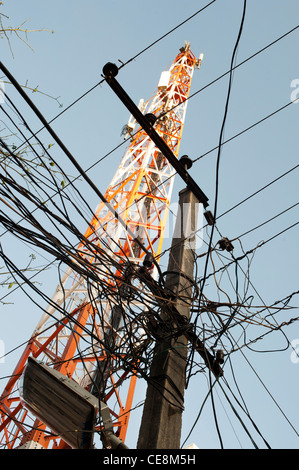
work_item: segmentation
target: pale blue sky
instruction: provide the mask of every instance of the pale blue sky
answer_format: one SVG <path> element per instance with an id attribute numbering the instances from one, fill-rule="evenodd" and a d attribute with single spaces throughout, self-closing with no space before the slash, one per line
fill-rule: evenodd
<path id="1" fill-rule="evenodd" d="M 12 55 L 5 40 L 1 40 L 1 60 L 21 84 L 25 83 L 59 99 L 64 106 L 60 109 L 57 101 L 36 93 L 30 95 L 49 121 L 84 93 L 100 81 L 102 69 L 106 62 L 125 62 L 206 4 L 202 1 L 154 0 L 150 2 L 112 0 L 108 2 L 89 0 L 85 2 L 54 0 L 47 2 L 17 0 L 3 3 L 2 10 L 9 18 L 6 23 L 14 27 L 26 20 L 28 29 L 45 28 L 56 32 L 33 32 L 27 36 L 33 51 L 17 38 L 11 37 Z M 204 53 L 202 68 L 194 73 L 191 94 L 204 87 L 228 70 L 241 19 L 243 2 L 235 0 L 217 0 L 214 4 L 149 49 L 121 70 L 117 78 L 135 102 L 150 98 L 154 91 L 162 70 L 168 68 L 185 40 L 190 41 L 192 51 L 197 55 Z M 298 164 L 298 118 L 299 104 L 295 103 L 223 147 L 220 164 L 218 216 L 271 181 Z M 297 401 L 299 364 L 292 363 L 289 349 L 283 352 L 259 353 L 243 350 L 252 367 L 239 354 L 231 355 L 235 374 L 251 416 L 272 448 L 298 448 L 299 438 L 282 414 L 282 409 L 299 434 L 299 419 Z M 224 139 L 228 139 L 291 101 L 292 81 L 298 78 L 298 29 L 236 70 L 234 74 Z M 53 123 L 53 128 L 80 163 L 86 169 L 122 141 L 121 130 L 128 119 L 128 111 L 104 83 L 67 111 Z M 298 290 L 298 225 L 256 251 L 249 278 L 267 306 Z M 228 75 L 190 98 L 180 154 L 188 154 L 193 160 L 218 145 L 228 85 Z M 238 64 L 299 24 L 299 5 L 297 0 L 248 0 L 244 28 L 236 60 Z M 234 238 L 298 202 L 298 168 L 219 220 L 217 226 L 224 237 Z M 7 353 L 28 339 L 42 314 L 19 289 L 4 299 L 15 304 L 0 307 L 1 325 L 0 337 Z M 217 415 L 225 448 L 248 448 L 251 444 L 219 389 L 215 394 Z M 186 392 L 186 409 L 184 415 L 182 442 L 186 438 L 208 390 L 206 379 L 200 374 L 194 376 Z M 279 218 L 242 238 L 243 249 L 247 251 L 298 221 L 298 205 Z M 209 400 L 186 445 L 194 442 L 199 448 L 220 448 Z M 210 200 L 211 211 L 214 204 L 216 151 L 196 162 L 190 171 Z M 95 167 L 90 176 L 104 193 L 125 149 L 121 148 Z M 15 242 L 12 237 L 5 235 L 1 240 L 4 251 L 24 265 L 32 249 Z M 273 333 L 254 346 L 260 350 L 285 348 L 285 343 L 281 335 Z M 133 449 L 136 445 L 141 409 L 132 412 L 127 444 Z M 58 282 L 56 269 L 38 277 L 44 291 L 51 296 Z M 0 377 L 11 373 L 22 350 L 22 346 L 0 363 Z M 299 338 L 298 322 L 284 330 L 290 342 Z M 137 386 L 136 404 L 144 399 L 144 383 Z M 184 185 L 177 177 L 173 194 L 173 202 Z M 246 422 L 259 446 L 265 446 L 247 421 Z M 247 331 L 251 340 L 260 335 L 255 328 Z M 94 194 L 90 194 L 90 205 L 95 208 L 98 202 Z M 235 256 L 243 254 L 237 241 Z M 32 117 L 33 128 L 38 129 L 41 125 Z M 291 305 L 298 305 L 298 297 L 294 296 Z M 214 288 L 211 280 L 207 286 L 208 292 Z M 254 304 L 261 305 L 255 292 Z M 228 379 L 233 387 L 231 373 L 228 369 Z M 276 403 L 262 385 L 261 380 L 270 392 Z M 7 288 L 1 288 L 1 295 L 7 294 Z M 290 315 L 297 318 L 298 308 Z M 1 390 L 5 383 L 5 379 L 0 382 Z M 165 256 L 161 263 L 168 265 Z M 75 175 L 74 169 L 69 167 L 70 173 Z"/>

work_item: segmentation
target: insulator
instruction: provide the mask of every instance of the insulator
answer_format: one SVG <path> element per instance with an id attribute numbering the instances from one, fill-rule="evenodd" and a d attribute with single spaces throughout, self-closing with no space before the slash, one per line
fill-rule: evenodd
<path id="1" fill-rule="evenodd" d="M 186 155 L 183 155 L 180 159 L 181 164 L 185 167 L 186 171 L 187 170 L 191 168 L 193 163 L 191 159 Z"/>
<path id="2" fill-rule="evenodd" d="M 151 253 L 147 253 L 145 257 L 143 262 L 143 266 L 148 269 L 152 267 L 153 267 L 154 262 L 154 258 L 152 254 Z"/>
<path id="3" fill-rule="evenodd" d="M 118 68 L 116 64 L 109 62 L 103 67 L 103 73 L 106 78 L 109 78 L 116 77 L 118 73 Z"/>
<path id="4" fill-rule="evenodd" d="M 215 222 L 214 216 L 213 215 L 211 211 L 205 211 L 204 214 L 206 220 L 208 224 L 208 225 L 212 226 Z"/>
<path id="5" fill-rule="evenodd" d="M 229 239 L 225 237 L 223 237 L 218 243 L 221 250 L 225 250 L 229 252 L 233 250 L 234 247 L 233 246 Z"/>
<path id="6" fill-rule="evenodd" d="M 145 116 L 146 120 L 147 118 L 148 123 L 152 125 L 152 127 L 155 123 L 157 119 L 158 118 L 154 115 L 156 114 L 151 113 L 147 113 Z"/>

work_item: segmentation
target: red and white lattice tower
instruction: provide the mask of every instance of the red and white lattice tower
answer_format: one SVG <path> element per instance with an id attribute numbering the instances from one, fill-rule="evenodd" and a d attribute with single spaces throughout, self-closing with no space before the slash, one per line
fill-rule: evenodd
<path id="1" fill-rule="evenodd" d="M 105 194 L 105 198 L 130 228 L 129 233 L 115 218 L 104 203 L 100 203 L 84 236 L 103 252 L 110 253 L 115 260 L 116 269 L 96 266 L 105 288 L 103 294 L 99 300 L 85 278 L 68 268 L 59 284 L 45 313 L 38 324 L 3 392 L 0 401 L 0 446 L 10 449 L 23 448 L 64 448 L 68 446 L 62 438 L 48 433 L 46 425 L 25 407 L 19 392 L 19 379 L 30 356 L 52 367 L 90 391 L 93 383 L 97 383 L 97 390 L 101 389 L 101 399 L 106 402 L 110 410 L 115 433 L 121 440 L 125 440 L 137 377 L 134 373 L 134 364 L 121 371 L 121 350 L 127 351 L 129 338 L 124 332 L 123 324 L 124 312 L 119 310 L 113 296 L 113 288 L 119 293 L 121 286 L 116 286 L 116 272 L 123 263 L 129 266 L 143 264 L 145 253 L 136 239 L 157 259 L 161 253 L 163 238 L 174 179 L 174 170 L 146 133 L 131 117 L 124 131 L 130 138 L 130 144 Z M 169 70 L 162 73 L 155 95 L 147 102 L 140 101 L 139 108 L 143 113 L 153 113 L 158 118 L 154 128 L 165 141 L 176 157 L 178 156 L 193 71 L 202 59 L 196 59 L 187 42 L 180 50 Z M 103 345 L 103 337 L 110 337 L 118 346 L 118 357 L 114 358 Z M 84 253 L 85 247 L 79 246 L 80 255 L 92 262 L 97 259 L 91 251 Z M 92 338 L 87 336 L 92 330 Z M 128 294 L 124 288 L 124 295 Z"/>

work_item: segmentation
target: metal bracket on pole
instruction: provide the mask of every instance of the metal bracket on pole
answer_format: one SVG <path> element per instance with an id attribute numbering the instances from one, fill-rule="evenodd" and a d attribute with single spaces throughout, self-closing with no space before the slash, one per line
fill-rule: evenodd
<path id="1" fill-rule="evenodd" d="M 156 117 L 152 114 L 148 117 L 141 112 L 115 78 L 118 72 L 118 67 L 112 63 L 107 63 L 103 68 L 104 77 L 107 83 L 120 99 L 144 130 L 149 136 L 165 157 L 174 168 L 186 184 L 188 188 L 192 191 L 197 198 L 199 202 L 203 204 L 205 208 L 208 206 L 208 198 L 199 187 L 189 174 L 184 166 L 176 157 L 172 152 L 166 143 L 156 131 L 153 126 L 153 122 Z"/>
<path id="2" fill-rule="evenodd" d="M 121 439 L 116 436 L 113 431 L 113 424 L 111 419 L 110 412 L 108 406 L 104 402 L 100 401 L 100 411 L 103 422 L 104 429 L 104 433 L 107 438 L 111 444 L 112 449 L 128 449 L 128 448 Z"/>

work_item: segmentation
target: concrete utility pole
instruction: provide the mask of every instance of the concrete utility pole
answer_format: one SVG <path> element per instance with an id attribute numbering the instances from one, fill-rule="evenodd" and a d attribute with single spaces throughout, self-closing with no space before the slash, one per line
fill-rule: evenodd
<path id="1" fill-rule="evenodd" d="M 141 449 L 179 449 L 180 445 L 182 418 L 184 403 L 185 375 L 187 352 L 187 339 L 185 334 L 172 335 L 175 325 L 169 320 L 169 338 L 164 330 L 161 334 L 161 340 L 157 341 L 154 358 L 152 364 L 142 420 L 137 447 Z M 198 209 L 198 198 L 187 188 L 180 192 L 179 209 L 169 259 L 168 270 L 166 274 L 165 287 L 168 292 L 172 292 L 173 305 L 177 312 L 188 320 L 190 316 L 194 263 L 195 235 L 185 238 L 197 229 Z M 162 312 L 161 319 L 167 321 Z"/>

